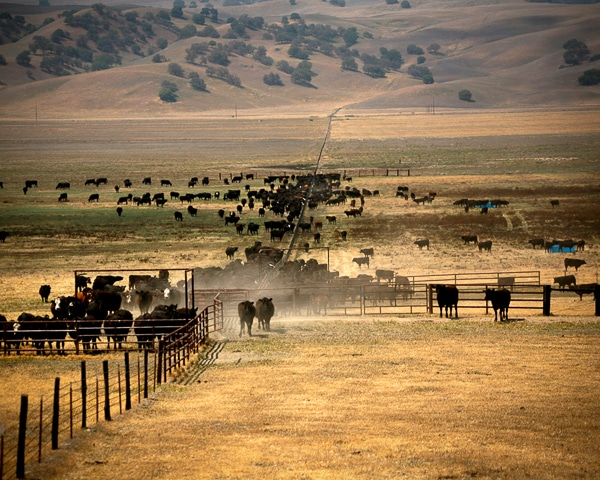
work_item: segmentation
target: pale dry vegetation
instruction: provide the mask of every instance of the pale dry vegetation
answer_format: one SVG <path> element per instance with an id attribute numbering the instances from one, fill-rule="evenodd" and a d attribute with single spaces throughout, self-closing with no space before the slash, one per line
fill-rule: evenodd
<path id="1" fill-rule="evenodd" d="M 600 382 L 596 359 L 599 333 L 591 298 L 566 294 L 553 303 L 553 317 L 529 316 L 502 326 L 477 314 L 465 313 L 459 322 L 440 321 L 434 316 L 333 319 L 274 318 L 273 333 L 239 341 L 233 324 L 212 342 L 226 342 L 214 366 L 203 373 L 190 370 L 191 386 L 170 385 L 143 408 L 82 434 L 28 473 L 28 478 L 86 478 L 118 473 L 121 478 L 518 478 L 593 478 L 599 476 L 596 392 Z M 175 201 L 162 208 L 127 206 L 122 218 L 115 215 L 117 197 L 112 185 L 131 177 L 135 193 L 169 191 L 153 182 L 167 177 L 183 193 L 190 177 L 255 171 L 275 173 L 313 169 L 327 128 L 327 118 L 279 118 L 273 119 L 117 121 L 5 123 L 0 131 L 0 180 L 0 226 L 11 234 L 1 246 L 0 312 L 13 320 L 20 312 L 48 313 L 37 293 L 40 283 L 52 283 L 53 296 L 72 292 L 73 270 L 225 266 L 224 248 L 229 245 L 249 246 L 256 238 L 236 235 L 223 226 L 215 211 L 233 204 L 195 201 L 199 216 L 174 223 Z M 335 122 L 324 153 L 323 169 L 411 168 L 411 177 L 354 176 L 351 186 L 381 190 L 381 197 L 367 198 L 363 218 L 346 219 L 342 207 L 315 210 L 316 221 L 335 213 L 339 224 L 323 228 L 323 244 L 331 248 L 331 269 L 352 276 L 362 272 L 351 261 L 361 248 L 373 246 L 376 254 L 368 272 L 389 267 L 404 275 L 446 272 L 540 270 L 543 284 L 562 274 L 564 256 L 531 249 L 526 240 L 533 237 L 586 239 L 587 248 L 576 256 L 588 262 L 577 274 L 579 283 L 597 282 L 599 218 L 598 134 L 580 134 L 567 114 L 562 135 L 542 135 L 526 128 L 552 113 L 536 113 L 520 127 L 510 112 L 491 117 L 516 129 L 507 136 L 461 136 L 447 127 L 447 138 L 430 138 L 426 116 L 411 116 L 422 128 L 399 138 L 379 127 L 393 121 L 400 128 L 407 119 L 370 116 L 356 120 L 363 126 L 350 135 Z M 34 395 L 49 391 L 54 376 L 76 377 L 79 358 L 19 359 L 0 359 L 1 389 Z M 460 197 L 509 199 L 510 205 L 483 215 L 451 205 Z M 396 186 L 405 184 L 418 193 L 438 192 L 433 204 L 420 206 L 394 196 Z M 495 241 L 491 255 L 462 244 L 462 234 L 476 234 Z M 70 202 L 58 205 L 55 184 L 71 180 Z M 109 176 L 107 187 L 83 187 L 84 179 Z M 40 187 L 23 196 L 22 186 L 29 177 L 39 179 Z M 431 238 L 432 249 L 420 251 L 412 242 L 421 237 Z M 467 115 L 459 124 L 475 133 L 477 120 Z M 16 415 L 16 402 L 1 405 L 3 415 Z M 100 191 L 100 204 L 88 204 L 87 195 Z M 201 190 L 225 191 L 226 187 L 216 182 Z M 140 185 L 144 176 L 153 176 L 151 188 Z M 551 209 L 549 198 L 560 198 L 560 208 Z M 338 238 L 341 229 L 349 231 L 347 243 Z M 457 115 L 439 116 L 454 124 Z M 258 220 L 246 210 L 244 220 Z"/>

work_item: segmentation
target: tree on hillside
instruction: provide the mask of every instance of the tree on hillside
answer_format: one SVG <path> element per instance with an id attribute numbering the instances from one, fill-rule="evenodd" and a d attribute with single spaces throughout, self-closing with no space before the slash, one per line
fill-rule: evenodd
<path id="1" fill-rule="evenodd" d="M 412 8 L 411 7 L 411 5 L 408 0 L 402 0 L 401 5 L 400 3 L 401 8 L 408 9 Z"/>
<path id="2" fill-rule="evenodd" d="M 427 51 L 428 53 L 437 55 L 441 53 L 440 52 L 441 46 L 437 43 L 432 43 L 427 47 Z"/>
<path id="3" fill-rule="evenodd" d="M 190 81 L 190 85 L 194 90 L 201 91 L 207 91 L 207 89 L 205 81 L 201 78 L 197 72 L 191 72 L 189 75 Z"/>
<path id="4" fill-rule="evenodd" d="M 184 69 L 177 63 L 173 62 L 168 65 L 168 73 L 175 76 L 182 77 L 184 76 Z"/>
<path id="5" fill-rule="evenodd" d="M 358 32 L 356 27 L 350 27 L 346 29 L 345 29 L 342 35 L 342 37 L 346 46 L 346 47 L 350 47 L 356 44 L 358 40 L 359 36 Z"/>
<path id="6" fill-rule="evenodd" d="M 462 101 L 471 102 L 472 100 L 472 94 L 469 90 L 465 89 L 464 89 L 458 92 L 458 98 Z"/>
<path id="7" fill-rule="evenodd" d="M 420 47 L 414 44 L 409 44 L 407 47 L 407 53 L 411 55 L 423 55 L 424 53 L 423 49 Z"/>
<path id="8" fill-rule="evenodd" d="M 275 86 L 284 86 L 283 82 L 280 77 L 277 73 L 270 72 L 270 73 L 265 74 L 263 77 L 263 81 L 266 85 Z"/>
<path id="9" fill-rule="evenodd" d="M 579 65 L 590 56 L 590 51 L 586 44 L 583 42 L 573 38 L 569 40 L 563 44 L 563 48 L 566 50 L 563 55 L 564 61 L 569 65 Z"/>
<path id="10" fill-rule="evenodd" d="M 600 83 L 600 69 L 592 69 L 584 72 L 578 79 L 579 84 L 585 86 L 596 85 Z"/>
<path id="11" fill-rule="evenodd" d="M 166 87 L 162 87 L 158 95 L 161 100 L 165 102 L 172 103 L 177 101 L 177 95 L 170 88 Z"/>
<path id="12" fill-rule="evenodd" d="M 16 63 L 21 66 L 28 67 L 32 67 L 31 62 L 30 50 L 22 50 L 16 57 Z"/>
<path id="13" fill-rule="evenodd" d="M 346 57 L 342 59 L 342 61 L 341 66 L 342 70 L 354 71 L 358 71 L 358 65 L 356 61 L 353 57 Z"/>

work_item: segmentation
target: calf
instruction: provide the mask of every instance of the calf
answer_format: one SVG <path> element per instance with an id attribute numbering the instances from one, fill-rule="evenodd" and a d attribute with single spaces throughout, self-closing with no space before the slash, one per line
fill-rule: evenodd
<path id="1" fill-rule="evenodd" d="M 252 330 L 251 332 L 254 317 L 256 316 L 256 307 L 254 306 L 254 302 L 246 300 L 238 304 L 238 312 L 240 323 L 240 331 L 239 335 L 240 337 L 244 334 L 245 327 L 247 327 L 248 335 L 252 337 Z"/>
<path id="2" fill-rule="evenodd" d="M 46 284 L 45 285 L 41 285 L 39 289 L 39 294 L 41 298 L 42 302 L 43 302 L 47 303 L 48 301 L 49 296 L 51 292 L 51 286 Z"/>
<path id="3" fill-rule="evenodd" d="M 429 250 L 429 246 L 430 244 L 429 239 L 422 239 L 414 242 L 414 244 L 418 246 L 420 250 L 424 247 L 427 247 L 427 250 Z"/>
<path id="4" fill-rule="evenodd" d="M 495 317 L 494 321 L 498 321 L 498 310 L 500 313 L 500 321 L 508 321 L 508 309 L 510 304 L 511 298 L 511 294 L 508 290 L 504 289 L 494 290 L 496 289 L 485 289 L 485 298 L 486 302 L 491 301 L 493 310 L 494 308 Z"/>
<path id="5" fill-rule="evenodd" d="M 227 247 L 225 252 L 227 256 L 228 259 L 233 259 L 234 257 L 235 252 L 239 249 L 238 248 L 237 246 L 229 246 L 231 247 Z"/>

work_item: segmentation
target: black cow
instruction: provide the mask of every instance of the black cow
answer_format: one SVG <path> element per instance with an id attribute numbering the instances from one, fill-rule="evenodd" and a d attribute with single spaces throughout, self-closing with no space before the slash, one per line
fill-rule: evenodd
<path id="1" fill-rule="evenodd" d="M 175 221 L 183 221 L 183 214 L 181 212 L 177 211 L 173 213 L 175 214 L 174 215 Z"/>
<path id="2" fill-rule="evenodd" d="M 478 247 L 480 252 L 482 252 L 484 250 L 490 252 L 491 252 L 492 245 L 492 241 L 491 240 L 487 240 L 489 241 L 479 242 Z"/>
<path id="3" fill-rule="evenodd" d="M 271 319 L 274 314 L 275 310 L 273 305 L 272 298 L 264 297 L 256 301 L 256 317 L 257 315 L 259 329 L 270 331 L 270 323 Z"/>
<path id="4" fill-rule="evenodd" d="M 234 225 L 238 223 L 240 219 L 240 217 L 235 215 L 231 215 L 226 217 L 225 218 L 225 226 L 232 224 Z"/>
<path id="5" fill-rule="evenodd" d="M 542 238 L 535 238 L 529 240 L 529 244 L 531 244 L 534 250 L 538 245 L 540 248 L 544 248 L 545 242 L 546 241 Z"/>
<path id="6" fill-rule="evenodd" d="M 43 302 L 47 303 L 48 301 L 49 296 L 51 292 L 51 286 L 49 285 L 45 284 L 40 286 L 39 290 L 39 294 L 41 298 L 42 302 Z"/>
<path id="7" fill-rule="evenodd" d="M 238 251 L 238 247 L 229 246 L 231 247 L 227 247 L 225 252 L 227 256 L 228 259 L 233 259 L 234 257 L 235 252 Z"/>
<path id="8" fill-rule="evenodd" d="M 270 234 L 271 240 L 271 241 L 275 241 L 273 240 L 277 239 L 281 242 L 286 232 L 283 230 L 271 230 Z"/>
<path id="9" fill-rule="evenodd" d="M 511 299 L 511 292 L 505 289 L 501 289 L 497 290 L 489 288 L 485 290 L 485 298 L 486 302 L 491 301 L 493 310 L 494 308 L 495 317 L 494 321 L 498 321 L 498 310 L 500 314 L 500 321 L 508 321 L 508 311 Z"/>
<path id="10" fill-rule="evenodd" d="M 119 206 L 120 207 L 117 207 L 116 211 L 119 217 L 120 216 L 121 216 L 123 212 L 123 208 Z"/>
<path id="11" fill-rule="evenodd" d="M 91 194 L 88 198 L 88 202 L 93 202 L 91 201 L 99 202 L 99 194 L 97 193 L 93 194 Z"/>
<path id="12" fill-rule="evenodd" d="M 422 239 L 414 242 L 414 244 L 418 246 L 420 250 L 424 247 L 428 247 L 427 248 L 428 251 L 429 249 L 430 244 L 429 239 Z"/>
<path id="13" fill-rule="evenodd" d="M 10 235 L 9 232 L 5 231 L 0 231 L 0 241 L 1 243 L 5 243 L 6 238 Z"/>
<path id="14" fill-rule="evenodd" d="M 198 209 L 190 205 L 189 205 L 187 209 L 189 215 L 193 217 L 194 217 L 197 215 Z"/>
<path id="15" fill-rule="evenodd" d="M 580 296 L 580 302 L 584 294 L 594 294 L 594 301 L 596 298 L 596 291 L 598 284 L 596 283 L 589 283 L 591 284 L 570 285 L 568 289 Z"/>
<path id="16" fill-rule="evenodd" d="M 336 224 L 336 216 L 327 216 L 325 217 L 329 224 Z"/>
<path id="17" fill-rule="evenodd" d="M 37 187 L 38 185 L 38 181 L 36 180 L 26 180 L 25 183 L 25 187 L 26 189 L 30 189 L 33 187 Z"/>
<path id="18" fill-rule="evenodd" d="M 68 201 L 68 194 L 66 193 L 61 193 L 58 198 L 59 203 L 60 202 L 64 202 Z"/>
<path id="19" fill-rule="evenodd" d="M 566 286 L 575 285 L 576 285 L 576 279 L 574 275 L 567 275 L 565 276 L 556 277 L 555 276 L 553 284 L 554 283 L 558 284 L 560 289 L 564 290 Z"/>
<path id="20" fill-rule="evenodd" d="M 160 182 L 162 187 L 163 186 L 172 186 L 172 184 L 170 180 L 166 179 L 163 179 Z"/>
<path id="21" fill-rule="evenodd" d="M 442 318 L 442 309 L 445 308 L 445 315 L 447 319 L 452 317 L 452 308 L 454 305 L 455 311 L 455 317 L 458 318 L 458 312 L 457 307 L 459 296 L 459 292 L 456 286 L 452 285 L 434 285 L 436 292 L 437 296 L 437 300 L 440 310 L 440 318 Z M 448 313 L 448 309 L 450 309 L 450 317 L 449 317 Z"/>
<path id="22" fill-rule="evenodd" d="M 463 235 L 461 238 L 464 242 L 465 245 L 472 243 L 476 245 L 478 244 L 478 236 L 476 235 Z"/>
<path id="23" fill-rule="evenodd" d="M 59 182 L 56 187 L 56 189 L 70 189 L 70 183 L 68 182 Z"/>
<path id="24" fill-rule="evenodd" d="M 566 258 L 564 259 L 565 271 L 567 271 L 569 267 L 574 267 L 577 271 L 579 267 L 586 264 L 586 261 L 581 259 L 576 259 Z"/>
<path id="25" fill-rule="evenodd" d="M 254 302 L 246 300 L 238 304 L 238 313 L 240 321 L 240 331 L 239 336 L 241 337 L 243 335 L 245 327 L 247 327 L 249 337 L 253 335 L 251 331 L 254 317 L 256 316 L 256 307 L 254 306 Z"/>
<path id="26" fill-rule="evenodd" d="M 94 280 L 92 287 L 93 290 L 103 290 L 107 285 L 113 286 L 115 283 L 123 280 L 123 276 L 111 275 L 98 275 Z"/>
<path id="27" fill-rule="evenodd" d="M 119 309 L 105 318 L 104 323 L 104 329 L 108 342 L 108 349 L 110 349 L 110 341 L 113 340 L 114 344 L 114 349 L 122 348 L 122 344 L 127 338 L 129 331 L 133 324 L 133 317 L 132 313 L 124 309 Z"/>
<path id="28" fill-rule="evenodd" d="M 95 180 L 95 183 L 97 187 L 102 184 L 107 184 L 107 178 L 105 177 L 100 177 Z"/>
<path id="29" fill-rule="evenodd" d="M 356 263 L 359 267 L 360 268 L 362 268 L 362 265 L 366 265 L 368 269 L 370 266 L 370 264 L 369 257 L 363 256 L 365 257 L 357 257 L 352 259 L 352 262 Z"/>
<path id="30" fill-rule="evenodd" d="M 75 281 L 76 290 L 78 291 L 82 291 L 84 289 L 91 283 L 91 279 L 88 277 L 81 275 L 77 275 Z"/>
<path id="31" fill-rule="evenodd" d="M 550 200 L 550 203 L 553 208 L 556 207 L 558 207 L 560 203 L 558 199 L 552 199 L 554 200 Z"/>
<path id="32" fill-rule="evenodd" d="M 374 248 L 364 248 L 360 250 L 360 254 L 361 253 L 366 256 L 372 258 L 374 255 Z"/>
<path id="33" fill-rule="evenodd" d="M 142 182 L 143 185 L 151 185 L 152 181 L 151 183 L 151 177 L 145 177 Z"/>
<path id="34" fill-rule="evenodd" d="M 395 277 L 395 273 L 393 270 L 377 269 L 375 273 L 377 278 L 378 282 L 381 282 L 383 280 L 387 281 L 388 283 L 393 281 Z"/>
<path id="35" fill-rule="evenodd" d="M 209 177 L 203 177 L 202 182 L 201 182 L 203 186 L 205 185 L 209 185 L 209 181 L 210 183 Z"/>

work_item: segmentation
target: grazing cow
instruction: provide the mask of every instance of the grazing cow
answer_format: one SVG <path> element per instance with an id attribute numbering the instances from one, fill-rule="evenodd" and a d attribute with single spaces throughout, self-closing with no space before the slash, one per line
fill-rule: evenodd
<path id="1" fill-rule="evenodd" d="M 64 202 L 68 201 L 68 194 L 66 193 L 61 193 L 58 198 L 59 203 L 60 202 Z"/>
<path id="2" fill-rule="evenodd" d="M 486 251 L 491 253 L 492 243 L 491 239 L 487 241 L 481 242 L 478 243 L 479 252 Z"/>
<path id="3" fill-rule="evenodd" d="M 182 212 L 178 211 L 175 211 L 174 214 L 175 221 L 183 221 L 183 216 Z"/>
<path id="4" fill-rule="evenodd" d="M 56 189 L 70 189 L 70 183 L 68 182 L 59 182 L 56 187 Z"/>
<path id="5" fill-rule="evenodd" d="M 558 284 L 559 288 L 562 290 L 564 290 L 566 286 L 575 285 L 576 285 L 576 279 L 574 275 L 565 275 L 567 276 L 563 276 L 555 277 L 553 283 Z"/>
<path id="6" fill-rule="evenodd" d="M 574 267 L 577 271 L 579 267 L 586 264 L 586 261 L 581 259 L 576 259 L 566 258 L 564 259 L 565 271 L 567 271 L 569 267 Z"/>
<path id="7" fill-rule="evenodd" d="M 121 216 L 123 212 L 123 208 L 121 207 L 117 207 L 116 211 L 119 217 Z"/>
<path id="8" fill-rule="evenodd" d="M 30 189 L 38 186 L 38 181 L 36 180 L 26 180 L 25 183 L 25 188 Z"/>
<path id="9" fill-rule="evenodd" d="M 95 180 L 95 183 L 97 187 L 102 184 L 107 184 L 107 178 L 105 177 L 100 177 Z"/>
<path id="10" fill-rule="evenodd" d="M 550 203 L 553 208 L 556 207 L 558 207 L 560 203 L 558 199 L 552 199 L 554 200 L 550 200 Z"/>
<path id="11" fill-rule="evenodd" d="M 275 310 L 273 305 L 272 298 L 264 297 L 256 301 L 256 316 L 258 320 L 258 325 L 259 329 L 266 331 L 270 331 L 270 323 L 271 319 L 274 314 Z"/>
<path id="12" fill-rule="evenodd" d="M 596 283 L 588 283 L 590 284 L 570 285 L 568 289 L 572 291 L 576 294 L 580 296 L 580 302 L 584 294 L 594 294 L 594 299 L 597 299 L 595 294 L 598 284 Z"/>
<path id="13" fill-rule="evenodd" d="M 576 251 L 580 251 L 583 252 L 585 248 L 585 239 L 584 241 L 583 239 L 576 242 Z"/>
<path id="14" fill-rule="evenodd" d="M 251 331 L 254 317 L 256 316 L 256 307 L 254 306 L 254 302 L 246 300 L 238 304 L 238 313 L 240 321 L 240 331 L 239 335 L 240 337 L 244 334 L 245 327 L 247 327 L 248 335 L 253 336 Z"/>
<path id="15" fill-rule="evenodd" d="M 277 239 L 281 242 L 286 232 L 284 231 L 286 230 L 271 230 L 270 235 L 271 241 L 273 241 L 276 239 Z"/>
<path id="16" fill-rule="evenodd" d="M 9 232 L 5 231 L 0 231 L 0 241 L 1 243 L 5 243 L 6 238 L 10 235 Z"/>
<path id="17" fill-rule="evenodd" d="M 395 272 L 392 270 L 377 269 L 375 273 L 376 275 L 377 281 L 380 282 L 384 280 L 389 283 L 393 281 L 395 277 Z"/>
<path id="18" fill-rule="evenodd" d="M 145 177 L 142 182 L 143 185 L 151 185 L 152 181 L 151 183 L 151 177 Z"/>
<path id="19" fill-rule="evenodd" d="M 92 185 L 96 185 L 96 180 L 92 178 L 93 179 L 86 179 L 85 183 L 84 181 L 84 186 Z"/>
<path id="20" fill-rule="evenodd" d="M 529 240 L 529 244 L 531 244 L 534 250 L 538 245 L 540 248 L 544 248 L 545 242 L 546 241 L 542 238 L 535 238 Z"/>
<path id="21" fill-rule="evenodd" d="M 455 285 L 434 285 L 436 291 L 437 297 L 437 302 L 439 306 L 440 310 L 440 318 L 442 318 L 442 309 L 445 308 L 445 315 L 447 319 L 452 317 L 452 308 L 454 305 L 455 311 L 455 318 L 458 318 L 458 312 L 457 307 L 459 296 L 459 291 Z M 448 309 L 450 309 L 450 317 L 449 317 L 448 313 Z"/>
<path id="22" fill-rule="evenodd" d="M 190 204 L 187 208 L 188 214 L 193 217 L 194 217 L 197 215 L 198 209 L 194 207 L 191 205 Z"/>
<path id="23" fill-rule="evenodd" d="M 505 289 L 501 289 L 497 290 L 489 288 L 485 290 L 485 298 L 486 302 L 491 301 L 495 316 L 494 322 L 498 320 L 498 310 L 500 314 L 500 321 L 508 321 L 508 311 L 511 299 L 511 293 Z"/>
<path id="24" fill-rule="evenodd" d="M 465 245 L 472 243 L 475 245 L 479 244 L 478 243 L 478 236 L 476 235 L 463 235 L 461 238 L 464 242 Z"/>
<path id="25" fill-rule="evenodd" d="M 227 217 L 225 217 L 225 226 L 232 224 L 234 225 L 238 223 L 240 219 L 240 217 L 235 215 L 231 215 Z"/>
<path id="26" fill-rule="evenodd" d="M 370 266 L 370 264 L 369 257 L 357 257 L 352 259 L 352 262 L 356 263 L 359 267 L 360 268 L 362 268 L 362 265 L 366 265 L 368 269 Z"/>
<path id="27" fill-rule="evenodd" d="M 51 286 L 49 285 L 45 284 L 40 286 L 39 290 L 39 294 L 41 298 L 42 302 L 43 302 L 47 303 L 48 301 L 49 296 L 51 292 Z"/>
<path id="28" fill-rule="evenodd" d="M 104 329 L 108 342 L 108 348 L 110 351 L 110 341 L 113 340 L 114 344 L 114 349 L 122 348 L 122 344 L 127 338 L 129 331 L 133 324 L 133 317 L 132 313 L 124 309 L 119 309 L 106 317 L 104 321 Z"/>
<path id="29" fill-rule="evenodd" d="M 91 194 L 88 198 L 88 202 L 93 202 L 91 201 L 99 202 L 99 194 L 97 193 L 93 194 Z"/>
<path id="30" fill-rule="evenodd" d="M 131 180 L 129 179 L 125 179 L 123 183 L 125 188 L 131 188 L 133 184 Z"/>
<path id="31" fill-rule="evenodd" d="M 225 252 L 228 259 L 233 259 L 236 251 L 238 251 L 238 247 L 236 246 L 231 246 L 226 248 Z"/>
<path id="32" fill-rule="evenodd" d="M 360 254 L 361 253 L 367 257 L 371 257 L 371 259 L 374 255 L 374 248 L 364 248 L 360 250 Z"/>
<path id="33" fill-rule="evenodd" d="M 126 204 L 128 204 L 129 198 L 129 196 L 125 196 L 123 197 L 119 197 L 118 202 L 117 200 L 117 205 Z"/>
<path id="34" fill-rule="evenodd" d="M 427 248 L 428 251 L 429 249 L 430 244 L 429 239 L 421 239 L 414 242 L 414 244 L 418 246 L 420 250 L 424 247 L 428 247 Z"/>
<path id="35" fill-rule="evenodd" d="M 336 216 L 325 216 L 326 219 L 329 224 L 336 224 Z"/>

